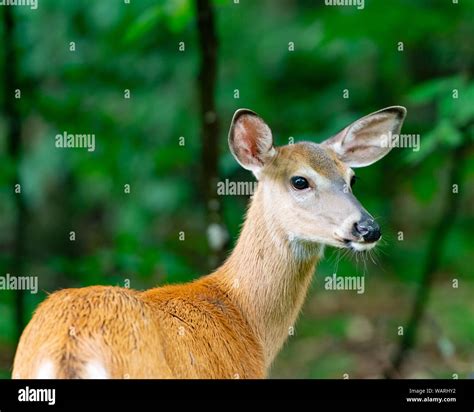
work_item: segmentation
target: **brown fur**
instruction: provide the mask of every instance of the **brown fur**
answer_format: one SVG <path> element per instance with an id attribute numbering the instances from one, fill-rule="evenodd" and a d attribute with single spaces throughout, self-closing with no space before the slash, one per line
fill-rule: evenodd
<path id="1" fill-rule="evenodd" d="M 13 373 L 14 377 L 33 378 L 42 360 L 48 359 L 58 366 L 57 378 L 75 378 L 84 377 L 84 365 L 91 360 L 97 360 L 103 364 L 111 378 L 202 378 L 264 377 L 261 350 L 247 323 L 231 301 L 208 277 L 200 281 L 186 285 L 169 286 L 140 293 L 135 291 L 120 288 L 99 286 L 79 289 L 66 289 L 51 295 L 38 309 L 32 321 L 25 330 L 18 348 Z"/>
<path id="2" fill-rule="evenodd" d="M 343 179 L 342 176 L 345 176 L 347 168 L 337 157 L 333 151 L 311 142 L 301 142 L 291 145 L 284 146 L 278 148 L 278 154 L 272 162 L 267 168 L 266 173 L 271 174 L 280 178 L 286 178 L 293 175 L 302 165 L 307 164 L 319 174 L 329 179 L 334 180 Z"/>

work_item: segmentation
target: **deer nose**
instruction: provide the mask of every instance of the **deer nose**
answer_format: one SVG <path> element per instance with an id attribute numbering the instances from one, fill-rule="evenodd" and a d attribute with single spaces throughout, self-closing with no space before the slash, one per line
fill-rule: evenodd
<path id="1" fill-rule="evenodd" d="M 380 239 L 381 233 L 379 225 L 371 218 L 366 218 L 354 224 L 353 233 L 356 236 L 360 236 L 367 242 L 374 242 Z"/>

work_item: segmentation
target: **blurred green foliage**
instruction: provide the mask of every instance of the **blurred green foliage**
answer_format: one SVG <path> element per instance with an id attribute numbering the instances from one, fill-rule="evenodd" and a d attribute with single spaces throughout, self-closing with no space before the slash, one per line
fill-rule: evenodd
<path id="1" fill-rule="evenodd" d="M 199 110 L 196 91 L 198 60 L 195 6 L 191 0 L 90 1 L 40 0 L 38 11 L 15 7 L 19 78 L 23 97 L 15 102 L 20 105 L 23 128 L 23 144 L 19 169 L 27 206 L 25 274 L 39 276 L 41 293 L 26 296 L 29 315 L 48 292 L 61 288 L 100 284 L 122 285 L 129 278 L 134 289 L 190 280 L 209 270 L 204 207 L 197 182 L 200 171 Z M 361 179 L 354 190 L 365 207 L 380 220 L 386 238 L 376 265 L 367 266 L 344 258 L 338 264 L 338 274 L 367 273 L 389 292 L 402 288 L 406 305 L 400 313 L 369 304 L 378 291 L 368 287 L 360 305 L 372 308 L 364 315 L 371 323 L 384 322 L 399 326 L 406 318 L 412 287 L 418 279 L 430 230 L 436 222 L 446 188 L 446 169 L 452 149 L 473 141 L 474 89 L 472 74 L 474 59 L 474 2 L 431 0 L 365 1 L 365 8 L 324 6 L 324 1 L 301 0 L 249 1 L 218 0 L 214 2 L 218 22 L 219 58 L 217 101 L 221 123 L 221 179 L 248 180 L 252 177 L 235 162 L 226 147 L 226 131 L 234 109 L 248 106 L 263 116 L 273 129 L 278 144 L 286 144 L 288 139 L 322 141 L 362 115 L 396 103 L 409 108 L 403 132 L 421 135 L 421 150 L 396 149 L 382 162 L 357 172 Z M 345 294 L 332 293 L 332 299 L 342 299 L 340 313 L 319 320 L 304 313 L 295 333 L 275 370 L 276 376 L 339 377 L 343 370 L 358 368 L 349 348 L 342 346 L 322 360 L 305 348 L 311 367 L 291 368 L 291 355 L 304 339 L 345 341 L 345 326 L 356 310 L 344 311 Z M 459 184 L 461 211 L 449 233 L 439 275 L 443 279 L 460 278 L 463 286 L 474 292 L 472 281 L 473 231 L 472 208 L 474 167 L 471 156 Z M 11 181 L 14 165 L 7 152 L 6 124 L 0 115 L 0 274 L 9 273 L 16 212 Z M 461 358 L 465 372 L 474 355 L 464 349 L 473 345 L 472 323 L 474 312 L 467 293 L 461 300 L 451 294 L 456 305 L 445 305 L 440 320 Z M 13 294 L 2 291 L 0 295 L 0 366 L 7 377 L 15 344 Z M 248 198 L 230 196 L 223 198 L 222 214 L 233 239 L 237 237 Z M 54 136 L 62 132 L 96 134 L 96 151 L 55 149 Z M 334 272 L 339 257 L 330 251 L 319 269 L 314 289 L 320 290 L 323 277 Z M 397 336 L 391 331 L 382 342 L 397 342 Z M 76 231 L 76 242 L 69 242 L 69 231 Z M 185 241 L 179 241 L 179 231 L 185 232 Z M 0 100 L 8 98 L 0 87 Z M 396 302 L 398 294 L 385 297 Z M 185 146 L 179 145 L 180 136 L 185 138 Z M 128 183 L 132 193 L 123 193 Z M 342 98 L 347 88 L 350 98 Z"/>

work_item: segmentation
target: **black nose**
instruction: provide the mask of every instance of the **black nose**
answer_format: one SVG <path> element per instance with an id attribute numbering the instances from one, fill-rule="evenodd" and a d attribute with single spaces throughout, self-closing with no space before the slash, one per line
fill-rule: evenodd
<path id="1" fill-rule="evenodd" d="M 366 218 L 354 224 L 353 234 L 357 236 L 361 236 L 367 242 L 374 242 L 381 238 L 381 233 L 379 225 L 371 218 Z"/>

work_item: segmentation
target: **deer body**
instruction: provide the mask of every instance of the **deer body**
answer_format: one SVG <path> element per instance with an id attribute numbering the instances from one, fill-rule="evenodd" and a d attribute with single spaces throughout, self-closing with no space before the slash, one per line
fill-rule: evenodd
<path id="1" fill-rule="evenodd" d="M 52 295 L 39 309 L 36 315 L 37 322 L 27 328 L 19 348 L 13 373 L 14 377 L 25 378 L 205 378 L 264 377 L 261 346 L 249 331 L 249 326 L 227 297 L 211 282 L 203 280 L 187 286 L 171 286 L 143 293 L 112 287 L 92 287 L 75 290 L 65 290 Z M 64 312 L 64 303 L 70 304 L 71 310 Z"/>
<path id="2" fill-rule="evenodd" d="M 305 296 L 315 265 L 316 257 L 300 260 L 297 256 L 293 259 L 290 245 L 284 238 L 278 239 L 280 248 L 272 247 L 271 235 L 265 231 L 255 232 L 262 226 L 258 220 L 261 213 L 261 193 L 257 190 L 249 210 L 247 219 L 234 252 L 225 264 L 214 273 L 189 284 L 167 286 L 140 292 L 124 288 L 101 286 L 62 290 L 51 295 L 38 309 L 32 322 L 25 329 L 17 352 L 13 376 L 23 378 L 49 377 L 41 375 L 45 367 L 54 378 L 264 378 L 271 362 L 288 335 L 289 327 L 293 326 Z"/>
<path id="3" fill-rule="evenodd" d="M 370 115 L 358 121 L 321 145 L 304 143 L 274 148 L 269 127 L 251 111 L 238 111 L 234 117 L 229 137 L 231 151 L 242 166 L 254 172 L 260 182 L 251 202 L 241 234 L 234 250 L 224 264 L 213 273 L 191 283 L 161 287 L 142 292 L 123 288 L 100 286 L 62 290 L 51 295 L 39 307 L 22 335 L 15 358 L 13 378 L 264 378 L 295 323 L 303 303 L 318 261 L 326 244 L 358 250 L 372 247 L 380 236 L 378 228 L 352 194 L 341 189 L 350 176 L 350 163 L 358 162 L 354 167 L 373 163 L 391 149 L 373 149 L 373 139 L 377 139 L 383 130 L 398 131 L 405 113 L 402 108 L 394 107 Z"/>

